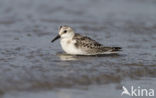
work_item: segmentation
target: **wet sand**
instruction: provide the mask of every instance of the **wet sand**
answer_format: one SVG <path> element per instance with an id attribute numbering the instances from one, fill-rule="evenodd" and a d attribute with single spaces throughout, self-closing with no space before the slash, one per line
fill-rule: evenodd
<path id="1" fill-rule="evenodd" d="M 116 84 L 98 85 L 93 85 L 86 87 L 86 86 L 74 88 L 67 88 L 55 89 L 46 91 L 34 92 L 21 92 L 15 93 L 17 92 L 12 92 L 8 94 L 5 95 L 4 98 L 44 98 L 46 95 L 46 98 L 52 98 L 50 97 L 57 98 L 102 98 L 106 97 L 113 98 L 121 98 L 121 93 L 122 92 L 121 87 L 123 84 L 130 92 L 130 87 L 133 86 L 137 90 L 139 85 L 140 88 L 144 88 L 148 89 L 153 88 L 151 89 L 156 89 L 156 87 L 151 87 L 151 85 L 156 85 L 156 83 L 152 81 L 155 81 L 155 79 L 143 79 L 143 78 L 140 80 L 131 81 L 127 80 L 123 82 L 120 83 L 122 84 Z M 127 95 L 123 95 L 122 97 L 125 98 L 132 98 L 132 97 L 136 98 L 139 96 L 131 96 L 131 97 Z M 141 96 L 141 98 L 148 98 L 148 96 Z M 149 96 L 151 97 L 149 98 L 155 98 L 153 97 Z"/>
<path id="2" fill-rule="evenodd" d="M 67 98 L 73 98 L 73 96 L 77 96 L 77 98 L 88 98 L 92 92 L 93 96 L 99 95 L 99 98 L 104 97 L 113 97 L 120 98 L 120 95 L 122 83 L 128 80 L 130 82 L 137 81 L 138 84 L 152 88 L 156 88 L 156 46 L 155 41 L 156 43 L 156 4 L 155 0 L 112 0 L 99 0 L 95 1 L 91 0 L 65 0 L 61 2 L 57 0 L 5 0 L 0 0 L 0 95 L 5 98 L 25 98 L 28 94 L 31 98 L 43 96 L 39 94 L 45 94 L 44 98 L 49 98 L 49 95 L 60 98 L 63 97 L 58 97 L 57 93 L 67 92 Z M 65 55 L 62 50 L 58 41 L 52 44 L 50 42 L 55 35 L 57 35 L 59 26 L 64 24 L 72 26 L 76 31 L 76 32 L 90 37 L 107 46 L 120 46 L 124 49 L 117 55 L 91 56 L 75 56 Z M 110 91 L 112 94 L 105 95 Z M 142 81 L 147 83 L 143 84 L 142 85 Z"/>

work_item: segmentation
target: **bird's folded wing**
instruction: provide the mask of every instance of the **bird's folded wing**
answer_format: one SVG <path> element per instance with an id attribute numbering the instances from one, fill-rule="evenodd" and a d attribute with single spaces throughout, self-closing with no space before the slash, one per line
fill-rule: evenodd
<path id="1" fill-rule="evenodd" d="M 86 36 L 82 36 L 82 35 L 76 33 L 74 37 L 73 36 L 73 40 L 77 41 L 75 42 L 75 46 L 78 48 L 79 48 L 92 52 L 93 52 L 94 49 L 94 52 L 104 52 L 111 51 L 109 52 L 118 51 L 122 48 L 118 47 L 106 47 L 92 39 Z"/>
<path id="2" fill-rule="evenodd" d="M 94 48 L 98 48 L 103 47 L 103 45 L 90 38 L 86 36 L 83 36 L 79 34 L 75 34 L 75 37 L 74 35 L 73 40 L 76 40 L 75 46 L 79 48 L 79 47 L 82 48 L 91 48 L 89 49 Z"/>

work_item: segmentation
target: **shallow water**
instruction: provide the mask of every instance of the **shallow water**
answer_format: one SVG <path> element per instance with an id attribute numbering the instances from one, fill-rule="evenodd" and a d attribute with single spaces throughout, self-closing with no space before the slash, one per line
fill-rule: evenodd
<path id="1" fill-rule="evenodd" d="M 122 89 L 114 89 L 111 85 L 117 86 L 128 79 L 130 81 L 138 81 L 142 85 L 140 81 L 143 78 L 147 80 L 145 86 L 152 83 L 154 83 L 148 87 L 156 88 L 155 80 L 156 72 L 156 17 L 156 4 L 155 0 L 104 0 L 96 0 L 96 2 L 92 0 L 65 0 L 61 1 L 55 0 L 4 0 L 0 0 L 0 76 L 0 95 L 7 98 L 11 98 L 15 95 L 16 98 L 21 98 L 21 96 L 26 96 L 28 92 L 34 96 L 42 96 L 35 93 L 42 92 L 46 94 L 51 91 L 55 98 L 56 89 L 62 90 L 67 89 L 67 92 L 73 93 L 75 88 L 87 88 L 89 91 L 83 96 L 78 92 L 77 97 L 88 97 L 88 93 L 92 92 L 94 95 L 99 90 L 101 96 L 106 97 L 111 95 L 106 95 L 106 90 L 110 90 L 113 96 L 118 93 Z M 117 55 L 93 56 L 72 56 L 64 54 L 60 46 L 58 41 L 52 44 L 50 42 L 58 32 L 58 27 L 64 24 L 74 27 L 75 31 L 81 34 L 86 35 L 92 38 L 107 46 L 121 46 L 124 50 Z M 98 89 L 97 91 L 89 87 L 93 85 Z M 99 89 L 102 84 L 104 88 Z M 13 91 L 13 95 L 9 96 L 10 92 L 12 94 Z M 80 89 L 80 93 L 84 91 Z M 120 94 L 116 97 L 120 98 Z M 45 98 L 49 98 L 48 94 Z"/>
<path id="2" fill-rule="evenodd" d="M 74 88 L 64 88 L 51 90 L 47 91 L 33 92 L 18 92 L 20 93 L 12 92 L 10 93 L 5 95 L 3 98 L 42 98 L 46 96 L 46 98 L 52 98 L 50 97 L 57 98 L 102 98 L 106 97 L 115 98 L 121 98 L 121 93 L 122 92 L 121 87 L 123 85 L 130 91 L 131 88 L 129 87 L 133 86 L 137 91 L 139 86 L 141 88 L 139 89 L 141 92 L 141 89 L 149 89 L 151 88 L 150 84 L 155 85 L 156 85 L 155 82 L 151 82 L 156 80 L 154 79 L 140 79 L 142 80 L 132 81 L 127 80 L 123 82 L 120 83 L 122 84 L 114 84 L 100 85 L 93 85 L 88 87 L 82 86 L 84 87 Z M 128 96 L 126 96 L 128 95 L 123 95 L 122 97 L 125 98 L 132 98 Z M 147 98 L 148 96 L 141 96 L 141 98 Z M 156 87 L 152 87 L 153 88 L 151 89 L 156 89 Z M 136 98 L 139 96 L 132 96 Z M 154 98 L 155 97 L 151 97 L 150 95 L 150 98 Z"/>

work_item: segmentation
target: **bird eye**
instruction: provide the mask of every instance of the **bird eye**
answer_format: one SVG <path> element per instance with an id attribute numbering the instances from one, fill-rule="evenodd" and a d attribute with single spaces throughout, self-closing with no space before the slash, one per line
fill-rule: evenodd
<path id="1" fill-rule="evenodd" d="M 64 33 L 67 33 L 67 30 L 64 30 Z"/>

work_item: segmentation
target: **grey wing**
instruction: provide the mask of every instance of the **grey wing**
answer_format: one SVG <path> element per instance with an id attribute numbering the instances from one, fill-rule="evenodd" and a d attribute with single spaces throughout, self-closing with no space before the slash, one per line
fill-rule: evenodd
<path id="1" fill-rule="evenodd" d="M 76 40 L 75 46 L 78 48 L 80 48 L 88 52 L 89 53 L 98 53 L 110 51 L 118 51 L 119 49 L 119 47 L 105 47 L 101 44 L 90 38 L 86 36 L 83 36 L 79 34 L 75 34 L 74 38 L 72 38 Z"/>
<path id="2" fill-rule="evenodd" d="M 79 34 L 75 34 L 74 38 L 72 38 L 76 40 L 75 46 L 79 48 L 79 47 L 84 48 L 98 48 L 103 46 L 103 45 L 90 38 L 86 36 L 83 36 Z"/>

